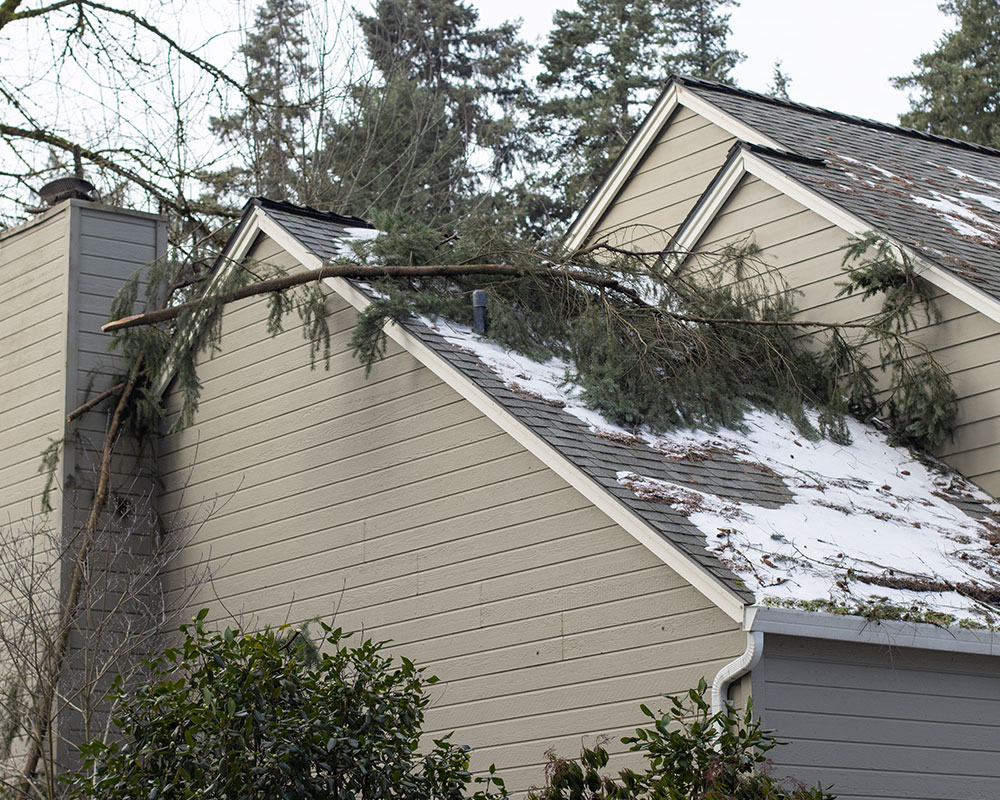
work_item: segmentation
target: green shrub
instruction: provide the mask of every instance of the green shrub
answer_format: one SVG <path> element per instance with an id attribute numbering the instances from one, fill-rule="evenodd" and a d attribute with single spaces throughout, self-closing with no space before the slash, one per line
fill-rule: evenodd
<path id="1" fill-rule="evenodd" d="M 456 799 L 466 797 L 470 779 L 467 749 L 441 738 L 423 755 L 418 749 L 428 697 L 426 687 L 436 681 L 404 657 L 398 663 L 382 652 L 383 645 L 369 640 L 348 647 L 345 634 L 324 625 L 324 648 L 320 652 L 303 633 L 281 628 L 252 633 L 205 631 L 203 610 L 192 625 L 182 627 L 184 643 L 149 661 L 150 679 L 131 694 L 118 683 L 113 694 L 119 709 L 114 720 L 121 738 L 115 743 L 93 742 L 83 747 L 84 767 L 69 779 L 69 797 L 108 800 L 174 798 L 248 799 L 253 798 L 383 798 L 395 800 Z M 475 798 L 505 796 L 502 781 L 492 777 Z"/>
<path id="2" fill-rule="evenodd" d="M 703 679 L 686 697 L 669 697 L 670 709 L 666 714 L 656 715 L 643 705 L 642 710 L 652 721 L 652 726 L 638 729 L 635 736 L 621 739 L 631 750 L 644 756 L 645 771 L 623 770 L 615 777 L 606 773 L 610 755 L 601 744 L 584 749 L 578 760 L 567 760 L 551 754 L 544 787 L 529 794 L 529 800 L 833 800 L 833 796 L 820 787 L 810 788 L 793 781 L 778 779 L 770 774 L 767 753 L 780 743 L 755 721 L 750 703 L 741 715 L 731 707 L 713 714 L 705 696 L 707 687 Z"/>

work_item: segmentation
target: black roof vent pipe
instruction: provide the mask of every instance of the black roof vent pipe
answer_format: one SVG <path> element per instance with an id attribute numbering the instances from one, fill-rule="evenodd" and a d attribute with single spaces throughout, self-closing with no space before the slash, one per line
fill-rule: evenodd
<path id="1" fill-rule="evenodd" d="M 475 290 L 472 295 L 473 311 L 473 332 L 479 335 L 485 335 L 488 327 L 487 312 L 487 295 L 485 290 Z"/>

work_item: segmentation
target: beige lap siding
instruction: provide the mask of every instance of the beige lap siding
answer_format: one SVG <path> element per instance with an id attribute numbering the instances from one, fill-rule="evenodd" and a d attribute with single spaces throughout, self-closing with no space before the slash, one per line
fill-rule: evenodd
<path id="1" fill-rule="evenodd" d="M 658 140 L 641 161 L 591 235 L 590 241 L 605 239 L 616 245 L 633 247 L 638 250 L 660 251 L 670 243 L 670 235 L 675 232 L 724 162 L 728 151 L 735 140 L 732 136 L 687 108 L 678 107 L 666 124 Z"/>
<path id="2" fill-rule="evenodd" d="M 292 319 L 288 331 L 272 340 L 263 328 L 264 304 L 249 302 L 226 311 L 224 351 L 202 364 L 203 403 L 194 427 L 162 440 L 159 463 L 165 482 L 162 511 L 196 515 L 215 507 L 167 581 L 178 588 L 203 559 L 208 559 L 215 576 L 190 606 L 208 605 L 213 623 L 227 624 L 227 610 L 259 625 L 336 614 L 336 624 L 378 639 L 392 638 L 394 650 L 425 664 L 441 678 L 427 724 L 432 736 L 454 730 L 456 740 L 474 745 L 477 770 L 494 761 L 517 790 L 541 781 L 546 749 L 554 745 L 567 755 L 578 752 L 581 736 L 627 733 L 643 722 L 639 703 L 657 704 L 659 694 L 684 691 L 740 653 L 746 642 L 737 625 L 420 363 L 393 344 L 368 379 L 347 346 L 356 313 L 335 295 L 328 302 L 333 339 L 331 371 L 309 369 L 307 347 Z M 253 257 L 293 266 L 272 242 L 260 242 Z M 176 387 L 168 400 L 176 413 Z"/>
<path id="3" fill-rule="evenodd" d="M 864 303 L 856 297 L 835 298 L 844 279 L 841 263 L 847 236 L 845 232 L 756 178 L 746 175 L 697 244 L 696 250 L 712 251 L 729 242 L 754 241 L 761 249 L 761 257 L 768 268 L 776 270 L 793 292 L 802 318 L 830 322 L 862 319 L 876 311 L 877 298 Z M 937 455 L 996 497 L 1000 491 L 1000 324 L 949 295 L 938 294 L 936 304 L 941 314 L 941 323 L 921 324 L 917 337 L 950 372 L 958 400 L 958 425 L 954 439 L 941 447 Z"/>
<path id="4" fill-rule="evenodd" d="M 41 456 L 49 441 L 62 435 L 65 380 L 63 373 L 66 355 L 66 265 L 69 242 L 68 209 L 63 209 L 0 234 L 0 279 L 5 289 L 0 301 L 0 435 L 4 443 L 4 458 L 0 470 L 0 525 L 33 525 L 42 522 L 40 499 L 46 478 L 37 471 Z"/>

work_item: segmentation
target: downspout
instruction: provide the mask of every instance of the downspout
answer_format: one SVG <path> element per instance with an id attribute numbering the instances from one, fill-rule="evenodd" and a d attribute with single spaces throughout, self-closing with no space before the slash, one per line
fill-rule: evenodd
<path id="1" fill-rule="evenodd" d="M 740 656 L 722 667 L 716 675 L 712 683 L 711 698 L 711 707 L 713 714 L 723 710 L 728 696 L 728 691 L 732 683 L 753 670 L 760 660 L 763 649 L 763 632 L 755 630 L 747 630 L 747 645 L 745 651 Z"/>

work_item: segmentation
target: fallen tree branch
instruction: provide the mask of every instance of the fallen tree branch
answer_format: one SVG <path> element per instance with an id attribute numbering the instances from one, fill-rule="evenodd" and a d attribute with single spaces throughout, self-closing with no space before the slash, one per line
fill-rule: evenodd
<path id="1" fill-rule="evenodd" d="M 368 280 L 391 277 L 439 277 L 473 275 L 539 276 L 567 280 L 620 293 L 639 305 L 648 306 L 638 293 L 615 280 L 574 270 L 490 264 L 469 264 L 465 265 L 382 266 L 330 265 L 314 270 L 259 281 L 214 297 L 208 296 L 156 311 L 133 315 L 106 323 L 101 328 L 102 332 L 108 333 L 128 328 L 154 324 L 175 318 L 185 311 L 196 309 L 210 302 L 228 303 L 255 296 L 283 291 L 293 287 L 334 277 Z"/>
<path id="2" fill-rule="evenodd" d="M 100 329 L 106 333 L 168 321 L 189 310 L 193 310 L 212 302 L 228 303 L 247 298 L 286 290 L 293 287 L 333 277 L 369 280 L 390 277 L 441 277 L 475 275 L 535 276 L 570 281 L 617 292 L 643 308 L 653 308 L 636 292 L 615 279 L 601 277 L 578 270 L 491 264 L 466 264 L 462 265 L 381 266 L 329 265 L 313 270 L 262 280 L 214 297 L 208 296 L 159 310 L 124 317 L 104 324 Z M 873 329 L 869 323 L 837 323 L 809 320 L 769 320 L 734 318 L 718 318 L 694 316 L 662 309 L 655 309 L 661 314 L 679 322 L 712 325 L 735 325 L 765 327 L 788 327 L 830 329 Z"/>
<path id="3" fill-rule="evenodd" d="M 90 410 L 115 394 L 123 390 L 126 386 L 126 382 L 121 382 L 105 390 L 90 400 L 89 400 L 74 410 L 67 415 L 67 423 L 71 423 Z"/>

